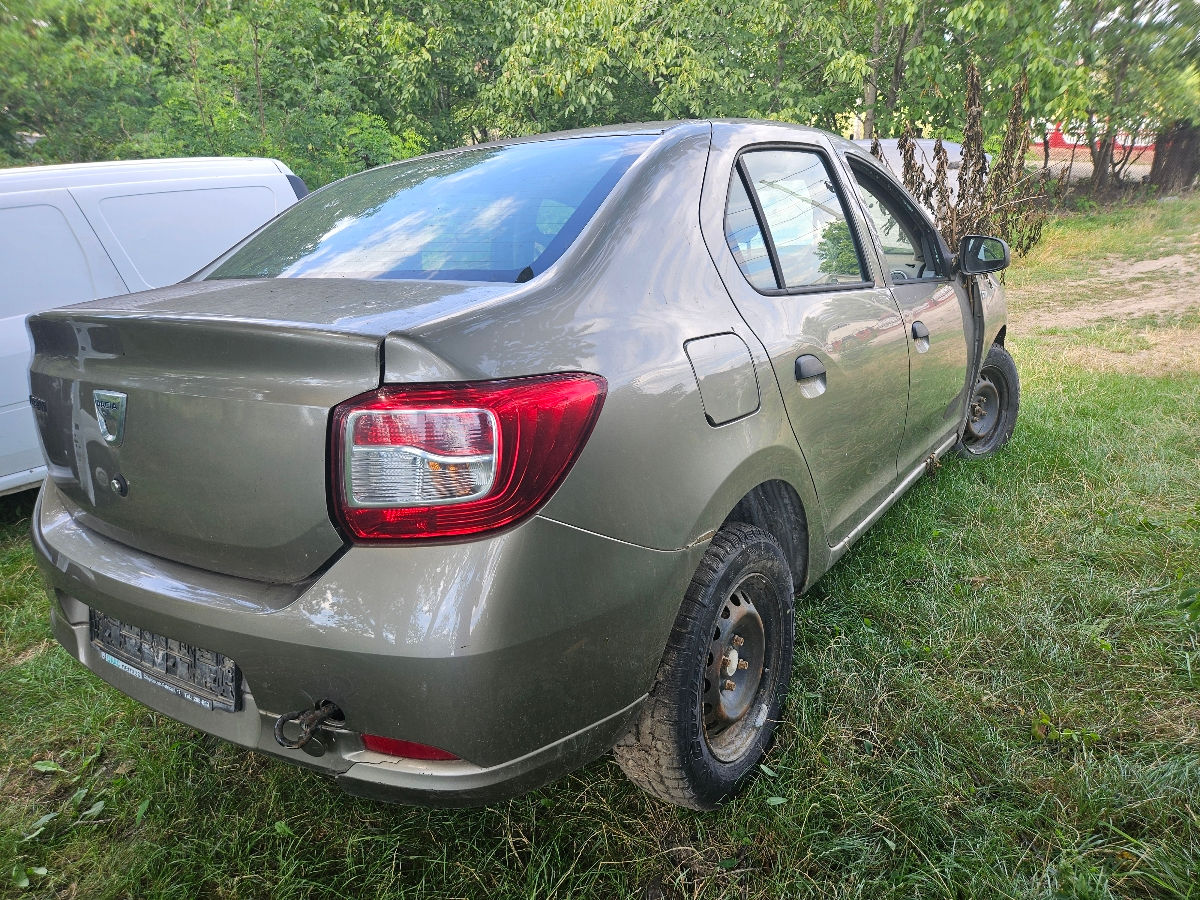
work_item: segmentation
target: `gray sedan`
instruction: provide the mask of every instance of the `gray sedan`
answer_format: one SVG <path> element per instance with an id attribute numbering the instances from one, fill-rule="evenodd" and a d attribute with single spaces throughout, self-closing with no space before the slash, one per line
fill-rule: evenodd
<path id="1" fill-rule="evenodd" d="M 120 691 L 199 729 L 333 776 L 348 791 L 399 801 L 478 805 L 543 783 L 609 750 L 636 783 L 672 803 L 708 809 L 736 793 L 754 772 L 784 711 L 794 636 L 793 604 L 941 454 L 990 455 L 1012 435 L 1020 386 L 1005 344 L 1005 300 L 993 273 L 1009 262 L 1003 241 L 971 235 L 952 254 L 921 209 L 863 148 L 821 131 L 775 123 L 687 121 L 554 134 L 433 154 L 355 175 L 314 192 L 183 284 L 33 315 L 32 399 L 49 471 L 32 526 L 56 637 L 70 653 Z"/>

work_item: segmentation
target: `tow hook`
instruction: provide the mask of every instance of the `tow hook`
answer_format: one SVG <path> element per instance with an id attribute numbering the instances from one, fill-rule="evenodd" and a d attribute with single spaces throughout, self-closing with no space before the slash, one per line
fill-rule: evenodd
<path id="1" fill-rule="evenodd" d="M 299 749 L 304 747 L 311 739 L 318 728 L 327 722 L 341 723 L 345 720 L 342 712 L 332 701 L 326 700 L 312 708 L 284 714 L 274 722 L 274 737 L 279 745 L 288 749 Z M 300 725 L 300 736 L 295 742 L 284 737 L 284 726 L 293 720 Z"/>

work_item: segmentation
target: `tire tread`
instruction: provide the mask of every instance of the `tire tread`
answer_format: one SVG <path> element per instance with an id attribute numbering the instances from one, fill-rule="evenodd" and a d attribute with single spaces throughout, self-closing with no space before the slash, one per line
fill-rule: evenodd
<path id="1" fill-rule="evenodd" d="M 765 544 L 783 560 L 783 553 L 775 539 L 761 528 L 743 523 L 726 523 L 716 534 L 692 577 L 671 633 L 654 683 L 634 725 L 614 746 L 614 755 L 621 768 L 634 783 L 651 794 L 676 805 L 701 810 L 714 808 L 717 804 L 696 790 L 676 735 L 681 715 L 689 715 L 691 711 L 679 709 L 684 686 L 682 681 L 690 672 L 680 659 L 691 647 L 695 631 L 712 615 L 704 600 L 707 589 L 731 558 L 749 546 Z M 688 754 L 699 754 L 700 747 L 688 747 Z"/>

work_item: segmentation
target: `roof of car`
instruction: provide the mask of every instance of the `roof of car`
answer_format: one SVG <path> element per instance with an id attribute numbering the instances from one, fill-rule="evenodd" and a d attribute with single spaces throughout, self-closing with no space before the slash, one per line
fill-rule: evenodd
<path id="1" fill-rule="evenodd" d="M 482 144 L 444 149 L 437 153 L 453 153 L 466 150 L 551 140 L 628 135 L 664 135 L 672 131 L 691 130 L 699 127 L 710 127 L 715 125 L 740 126 L 773 126 L 796 133 L 838 137 L 818 128 L 785 121 L 736 118 L 715 119 L 682 119 L 646 122 L 624 123 L 510 137 Z"/>
<path id="2" fill-rule="evenodd" d="M 143 159 L 21 167 L 0 169 L 0 192 L 13 192 L 42 189 L 78 187 L 88 185 L 205 177 L 220 175 L 289 174 L 291 170 L 278 160 L 258 157 L 196 157 L 191 158 Z"/>

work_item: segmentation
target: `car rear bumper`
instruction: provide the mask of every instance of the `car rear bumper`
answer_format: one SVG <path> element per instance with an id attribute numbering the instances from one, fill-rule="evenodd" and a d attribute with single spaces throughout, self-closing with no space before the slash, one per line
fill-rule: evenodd
<path id="1" fill-rule="evenodd" d="M 534 787 L 605 752 L 628 726 L 652 680 L 686 584 L 704 548 L 656 552 L 538 517 L 505 534 L 467 543 L 420 547 L 352 546 L 315 578 L 301 585 L 271 585 L 225 576 L 139 553 L 77 524 L 67 501 L 48 484 L 34 514 L 33 539 L 36 555 L 52 596 L 51 615 L 55 636 L 72 655 L 117 689 L 180 721 L 233 742 L 333 775 L 350 792 L 406 802 L 458 805 L 482 804 Z M 206 709 L 106 662 L 90 639 L 89 608 L 168 637 L 227 655 L 239 665 L 245 682 L 241 708 L 236 713 Z M 272 727 L 279 714 L 311 707 L 328 698 L 345 712 L 345 727 L 321 729 L 305 749 L 287 750 L 275 742 Z M 363 749 L 362 732 L 442 747 L 462 760 L 429 762 L 393 758 Z"/>

